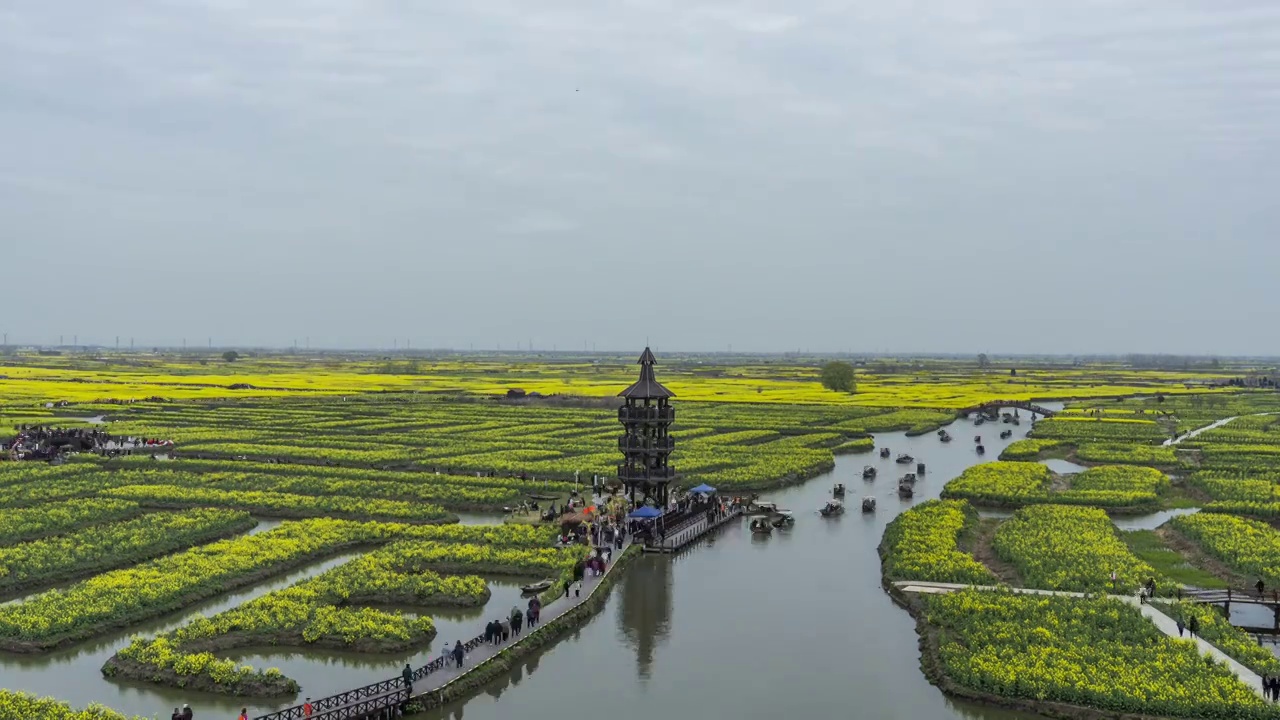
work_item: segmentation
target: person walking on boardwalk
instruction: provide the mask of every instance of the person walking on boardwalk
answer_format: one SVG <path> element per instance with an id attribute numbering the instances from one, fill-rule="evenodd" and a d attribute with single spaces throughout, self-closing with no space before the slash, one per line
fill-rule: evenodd
<path id="1" fill-rule="evenodd" d="M 1255 585 L 1255 588 L 1260 598 L 1264 594 L 1265 586 L 1264 581 L 1260 578 Z"/>
<path id="2" fill-rule="evenodd" d="M 1183 620 L 1180 616 L 1176 622 L 1176 626 L 1178 631 L 1179 637 L 1182 637 L 1185 629 L 1185 625 Z"/>
<path id="3" fill-rule="evenodd" d="M 518 637 L 521 631 L 523 616 L 517 608 L 513 608 L 513 610 L 510 621 L 513 636 Z"/>
<path id="4" fill-rule="evenodd" d="M 1192 638 L 1197 637 L 1200 628 L 1200 624 L 1197 615 L 1192 615 L 1189 620 L 1187 626 Z"/>
<path id="5" fill-rule="evenodd" d="M 491 644 L 493 641 L 493 622 L 491 621 L 486 624 L 485 629 L 484 636 L 484 640 L 486 644 Z"/>
<path id="6" fill-rule="evenodd" d="M 242 708 L 237 720 L 248 720 L 247 708 Z"/>
<path id="7" fill-rule="evenodd" d="M 534 607 L 530 606 L 526 611 L 526 621 L 527 626 L 531 629 L 535 626 L 536 622 L 536 613 Z"/>
<path id="8" fill-rule="evenodd" d="M 190 704 L 184 704 L 183 709 L 181 716 L 182 720 L 192 720 L 193 716 L 193 712 L 189 705 Z"/>
<path id="9" fill-rule="evenodd" d="M 175 707 L 171 716 L 171 720 L 181 720 L 182 715 L 179 708 Z"/>
<path id="10" fill-rule="evenodd" d="M 464 652 L 461 641 L 456 641 L 454 646 L 453 653 L 457 668 L 463 668 Z"/>
<path id="11" fill-rule="evenodd" d="M 413 673 L 410 664 L 407 662 L 402 672 L 402 676 L 405 688 L 411 696 L 412 694 L 412 685 Z"/>
<path id="12" fill-rule="evenodd" d="M 306 697 L 303 706 L 303 717 L 310 719 L 313 715 L 313 707 L 309 697 Z"/>
<path id="13" fill-rule="evenodd" d="M 510 641 L 511 629 L 511 624 L 509 619 L 503 621 L 500 623 L 503 643 Z"/>

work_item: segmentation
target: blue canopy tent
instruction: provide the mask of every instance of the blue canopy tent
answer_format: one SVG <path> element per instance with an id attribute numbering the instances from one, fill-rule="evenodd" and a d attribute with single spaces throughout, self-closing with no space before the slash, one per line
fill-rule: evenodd
<path id="1" fill-rule="evenodd" d="M 715 492 L 717 489 L 704 483 L 690 489 L 690 493 L 706 494 L 710 494 Z"/>
<path id="2" fill-rule="evenodd" d="M 637 519 L 651 519 L 663 516 L 662 511 L 652 507 L 645 506 L 636 509 L 630 513 L 627 517 Z"/>

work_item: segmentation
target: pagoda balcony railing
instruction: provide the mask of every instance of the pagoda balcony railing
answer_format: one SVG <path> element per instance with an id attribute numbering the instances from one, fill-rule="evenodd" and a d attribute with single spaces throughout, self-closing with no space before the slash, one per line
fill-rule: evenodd
<path id="1" fill-rule="evenodd" d="M 618 410 L 619 421 L 623 423 L 656 422 L 669 423 L 675 421 L 675 409 L 671 407 L 652 407 L 622 406 Z"/>
<path id="2" fill-rule="evenodd" d="M 618 439 L 618 449 L 624 453 L 644 453 L 648 454 L 669 453 L 673 451 L 675 444 L 674 439 L 669 437 L 653 439 L 647 442 L 625 435 Z"/>
<path id="3" fill-rule="evenodd" d="M 617 465 L 618 479 L 625 481 L 635 481 L 639 482 L 648 481 L 663 482 L 675 479 L 676 475 L 675 469 L 670 467 L 657 469 L 638 467 L 629 467 L 625 465 Z"/>

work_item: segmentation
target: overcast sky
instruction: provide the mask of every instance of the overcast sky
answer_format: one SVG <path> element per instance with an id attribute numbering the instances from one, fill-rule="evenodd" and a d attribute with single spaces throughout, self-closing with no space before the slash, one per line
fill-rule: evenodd
<path id="1" fill-rule="evenodd" d="M 583 0 L 205 0 L 5 0 L 0 14 L 0 325 L 14 343 L 112 342 L 116 334 L 142 343 L 249 344 L 329 346 L 512 347 L 634 349 L 646 341 L 670 350 L 806 350 L 1280 354 L 1280 3 L 1269 0 L 834 2 L 821 1 Z"/>

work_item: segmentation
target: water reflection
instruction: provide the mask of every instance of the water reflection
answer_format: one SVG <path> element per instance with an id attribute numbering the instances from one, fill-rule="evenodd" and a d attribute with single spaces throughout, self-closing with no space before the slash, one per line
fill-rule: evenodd
<path id="1" fill-rule="evenodd" d="M 664 643 L 670 631 L 672 609 L 673 559 L 666 556 L 656 557 L 650 556 L 642 562 L 633 562 L 616 590 L 619 594 L 619 610 L 618 617 L 619 631 L 636 655 L 637 674 L 642 680 L 650 678 L 655 650 Z"/>

